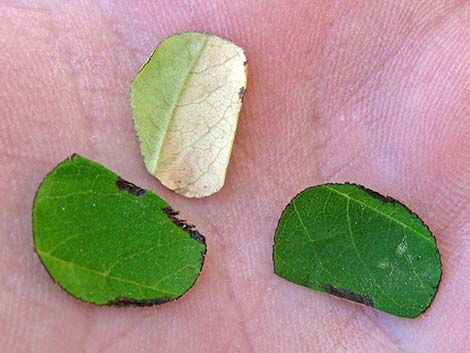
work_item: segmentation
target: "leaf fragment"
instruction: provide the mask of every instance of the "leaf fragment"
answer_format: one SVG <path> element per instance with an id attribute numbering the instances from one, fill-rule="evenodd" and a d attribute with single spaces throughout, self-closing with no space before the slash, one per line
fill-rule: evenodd
<path id="1" fill-rule="evenodd" d="M 205 33 L 187 32 L 169 37 L 160 43 L 148 60 L 137 74 L 131 85 L 130 98 L 133 116 L 145 164 L 149 172 L 156 177 L 167 187 L 187 197 L 205 197 L 217 192 L 223 186 L 237 126 L 238 118 L 246 88 L 247 78 L 246 56 L 240 47 L 219 37 Z"/>
<path id="2" fill-rule="evenodd" d="M 273 251 L 274 270 L 277 275 L 287 280 L 300 285 L 369 306 L 400 317 L 414 318 L 426 310 L 435 296 L 441 276 L 441 262 L 435 239 L 426 225 L 404 205 L 390 197 L 386 197 L 376 192 L 355 184 L 325 184 L 309 188 L 298 194 L 288 205 L 282 214 L 276 230 Z"/>
<path id="3" fill-rule="evenodd" d="M 132 306 L 146 306 L 163 303 L 177 299 L 193 286 L 202 268 L 206 249 L 205 239 L 195 228 L 177 217 L 178 213 L 172 210 L 171 218 L 168 214 L 169 205 L 154 193 L 143 189 L 125 180 L 101 165 L 78 155 L 74 155 L 53 169 L 40 185 L 34 201 L 33 216 L 34 248 L 52 279 L 68 292 L 81 300 L 101 305 Z"/>

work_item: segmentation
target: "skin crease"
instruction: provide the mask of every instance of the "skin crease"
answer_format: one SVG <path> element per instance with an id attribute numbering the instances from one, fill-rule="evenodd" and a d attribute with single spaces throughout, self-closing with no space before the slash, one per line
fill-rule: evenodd
<path id="1" fill-rule="evenodd" d="M 2 1 L 0 5 L 1 78 L 0 97 L 0 203 L 0 351 L 20 353 L 39 352 L 297 352 L 465 352 L 470 345 L 470 163 L 470 2 L 433 0 L 415 1 L 209 1 Z M 35 191 L 44 175 L 73 151 L 96 160 L 140 186 L 156 191 L 207 237 L 208 249 L 204 270 L 193 289 L 176 302 L 150 308 L 120 308 L 98 307 L 77 301 L 52 283 L 32 249 L 31 207 Z M 282 210 L 296 193 L 314 184 L 346 181 L 359 183 L 400 200 L 420 215 L 436 236 L 442 257 L 444 273 L 438 294 L 428 311 L 415 320 L 401 319 L 288 283 L 273 274 L 271 254 L 274 231 Z M 189 200 L 170 192 L 146 172 L 138 147 L 128 103 L 129 82 L 159 41 L 171 34 L 189 30 L 208 31 L 230 39 L 244 48 L 249 59 L 249 80 L 225 188 L 207 199 Z"/>

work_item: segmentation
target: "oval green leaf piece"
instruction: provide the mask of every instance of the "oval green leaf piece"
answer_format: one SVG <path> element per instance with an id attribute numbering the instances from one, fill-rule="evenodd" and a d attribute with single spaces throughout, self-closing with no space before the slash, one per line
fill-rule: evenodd
<path id="1" fill-rule="evenodd" d="M 246 58 L 243 50 L 235 44 L 216 36 L 203 33 L 188 32 L 169 37 L 161 42 L 147 61 L 137 74 L 131 85 L 130 96 L 132 112 L 145 164 L 149 172 L 155 176 L 167 187 L 187 197 L 205 197 L 217 192 L 223 186 L 235 135 L 240 110 L 247 83 Z"/>
<path id="2" fill-rule="evenodd" d="M 34 203 L 33 214 L 34 247 L 42 262 L 53 279 L 65 290 L 81 300 L 93 303 L 123 306 L 128 305 L 144 306 L 164 303 L 178 298 L 193 286 L 201 270 L 206 250 L 205 239 L 194 227 L 177 218 L 177 213 L 163 200 L 151 191 L 145 190 L 125 180 L 96 162 L 75 155 L 60 164 L 44 179 L 37 192 Z"/>
<path id="3" fill-rule="evenodd" d="M 300 285 L 373 307 L 377 309 L 400 317 L 413 318 L 425 311 L 435 296 L 441 276 L 441 262 L 435 239 L 425 224 L 405 206 L 390 197 L 385 197 L 373 191 L 354 184 L 326 184 L 306 189 L 295 197 L 284 210 L 276 230 L 273 256 L 275 273 L 285 279 Z"/>

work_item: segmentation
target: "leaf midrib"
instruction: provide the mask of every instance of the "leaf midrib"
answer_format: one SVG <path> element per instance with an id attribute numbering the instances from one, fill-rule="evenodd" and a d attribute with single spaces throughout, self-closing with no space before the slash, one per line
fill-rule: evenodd
<path id="1" fill-rule="evenodd" d="M 174 117 L 174 113 L 180 101 L 190 76 L 192 76 L 192 72 L 194 68 L 199 61 L 204 50 L 206 46 L 209 36 L 205 36 L 202 44 L 198 54 L 194 58 L 183 80 L 178 93 L 170 109 L 163 133 L 160 139 L 156 142 L 156 146 L 154 156 L 149 165 L 150 169 L 152 170 L 152 174 L 156 174 L 158 162 L 159 161 L 162 147 L 165 143 L 166 136 L 167 136 L 170 123 Z"/>

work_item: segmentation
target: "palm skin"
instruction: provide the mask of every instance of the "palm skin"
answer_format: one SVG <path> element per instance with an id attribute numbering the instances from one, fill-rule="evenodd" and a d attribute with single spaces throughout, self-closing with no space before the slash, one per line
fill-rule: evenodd
<path id="1" fill-rule="evenodd" d="M 470 1 L 261 1 L 85 1 L 79 2 L 6 0 L 0 6 L 1 75 L 0 104 L 1 212 L 0 229 L 0 351 L 20 353 L 39 352 L 377 352 L 466 352 L 470 346 L 470 165 Z M 157 191 L 207 236 L 208 250 L 204 270 L 193 289 L 176 302 L 150 308 L 120 308 L 98 307 L 77 301 L 54 285 L 32 250 L 31 205 L 37 186 L 48 171 L 74 151 L 96 160 L 139 185 Z M 416 320 L 401 319 L 288 283 L 273 274 L 271 255 L 274 230 L 282 209 L 297 192 L 313 184 L 346 181 L 359 183 L 399 199 L 416 211 L 436 235 L 443 260 L 443 277 L 438 294 L 430 308 Z M 167 35 L 188 30 L 208 31 L 228 38 L 245 48 L 249 62 L 249 81 L 226 184 L 219 193 L 202 200 L 186 199 L 167 190 L 144 170 L 128 106 L 128 90 L 131 79 L 156 44 Z"/>

